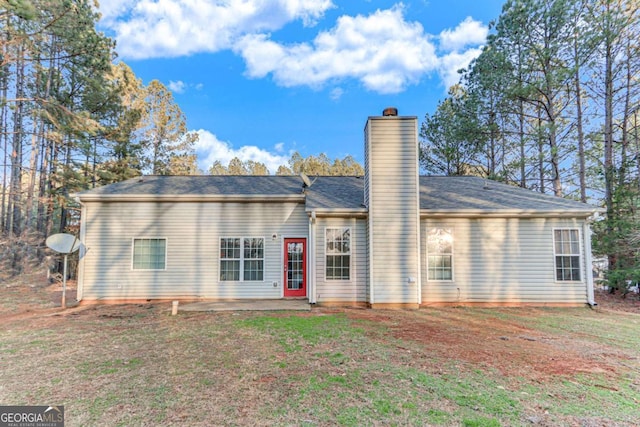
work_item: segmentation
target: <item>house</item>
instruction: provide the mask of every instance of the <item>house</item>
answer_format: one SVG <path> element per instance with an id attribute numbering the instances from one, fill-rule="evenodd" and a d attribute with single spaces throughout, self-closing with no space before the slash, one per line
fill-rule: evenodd
<path id="1" fill-rule="evenodd" d="M 80 238 L 84 244 L 78 272 L 78 299 L 84 301 L 130 301 L 156 299 L 215 300 L 305 298 L 311 303 L 367 305 L 374 308 L 415 307 L 440 304 L 539 305 L 594 304 L 589 217 L 598 209 L 588 205 L 474 177 L 442 177 L 418 176 L 418 118 L 398 116 L 395 109 L 387 109 L 383 115 L 368 118 L 364 132 L 365 177 L 229 176 L 143 176 L 77 194 L 82 210 Z"/>

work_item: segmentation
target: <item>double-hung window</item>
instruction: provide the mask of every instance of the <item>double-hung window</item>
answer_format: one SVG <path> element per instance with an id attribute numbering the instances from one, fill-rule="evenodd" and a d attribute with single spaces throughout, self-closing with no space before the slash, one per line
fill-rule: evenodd
<path id="1" fill-rule="evenodd" d="M 326 279 L 331 280 L 350 280 L 351 246 L 351 230 L 348 226 L 343 228 L 327 228 L 325 232 L 326 247 Z"/>
<path id="2" fill-rule="evenodd" d="M 555 229 L 554 234 L 555 277 L 557 281 L 581 281 L 581 269 L 579 231 L 578 229 Z"/>
<path id="3" fill-rule="evenodd" d="M 245 281 L 262 281 L 264 274 L 264 238 L 246 238 L 244 241 L 243 272 Z"/>
<path id="4" fill-rule="evenodd" d="M 239 238 L 220 238 L 220 281 L 262 281 L 264 277 L 264 238 Z"/>
<path id="5" fill-rule="evenodd" d="M 428 280 L 441 281 L 449 281 L 453 280 L 453 234 L 451 229 L 439 228 L 433 228 L 428 232 L 427 239 L 427 264 Z"/>
<path id="6" fill-rule="evenodd" d="M 163 238 L 133 238 L 132 259 L 132 270 L 166 270 L 166 257 L 167 253 L 166 248 L 167 244 L 167 240 Z"/>

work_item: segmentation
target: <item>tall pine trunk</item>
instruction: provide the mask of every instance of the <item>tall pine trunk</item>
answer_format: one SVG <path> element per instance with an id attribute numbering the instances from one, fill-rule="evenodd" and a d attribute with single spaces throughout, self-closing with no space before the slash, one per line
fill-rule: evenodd
<path id="1" fill-rule="evenodd" d="M 622 124 L 622 132 L 620 152 L 620 164 L 618 174 L 618 185 L 621 187 L 625 186 L 627 181 L 627 171 L 629 167 L 628 161 L 629 133 L 629 124 L 631 112 L 631 105 L 632 87 L 634 78 L 631 63 L 631 48 L 628 40 L 625 50 L 626 55 L 624 64 L 626 69 L 624 91 L 624 108 Z"/>
<path id="2" fill-rule="evenodd" d="M 577 133 L 578 153 L 579 175 L 580 200 L 585 203 L 587 202 L 586 186 L 586 170 L 585 147 L 583 124 L 582 97 L 582 91 L 580 77 L 580 64 L 578 38 L 577 36 L 574 40 L 574 50 L 575 66 L 574 83 L 576 94 L 576 125 Z"/>
<path id="3" fill-rule="evenodd" d="M 537 128 L 538 162 L 537 167 L 538 165 L 539 184 L 541 193 L 545 193 L 544 158 L 544 144 L 542 132 L 542 119 L 541 106 L 536 107 L 537 119 Z"/>
<path id="4" fill-rule="evenodd" d="M 8 105 L 4 103 L 0 112 L 0 137 L 1 145 L 3 149 L 4 157 L 2 160 L 2 190 L 0 214 L 0 234 L 8 232 L 8 214 L 7 205 L 8 201 L 7 196 L 8 183 L 7 179 L 8 175 L 9 156 L 8 141 L 8 123 L 7 119 L 9 110 Z M 3 63 L 0 67 L 0 92 L 2 99 L 7 99 L 8 87 L 8 77 L 9 67 Z"/>
<path id="5" fill-rule="evenodd" d="M 520 187 L 526 188 L 526 151 L 525 142 L 526 142 L 524 129 L 525 125 L 524 106 L 522 99 L 518 99 L 518 126 L 519 152 L 520 158 L 519 162 L 520 182 Z"/>
<path id="6" fill-rule="evenodd" d="M 24 79 L 24 70 L 25 66 L 23 56 L 24 50 L 21 45 L 18 49 L 18 55 L 16 63 L 16 79 L 15 88 L 16 100 L 15 109 L 13 115 L 13 129 L 12 142 L 11 165 L 10 192 L 10 229 L 14 236 L 20 236 L 22 229 L 22 192 L 23 130 L 24 92 L 25 94 Z"/>
<path id="7" fill-rule="evenodd" d="M 605 17 L 605 35 L 603 40 L 605 57 L 604 60 L 604 90 L 605 94 L 604 103 L 604 163 L 605 193 L 605 203 L 607 219 L 607 234 L 612 235 L 614 231 L 613 222 L 616 215 L 614 208 L 614 186 L 615 174 L 613 158 L 614 158 L 614 141 L 613 118 L 614 75 L 613 70 L 614 63 L 613 44 L 613 38 L 615 37 L 607 24 L 607 20 L 612 20 L 611 15 L 611 5 L 607 2 L 603 13 L 607 14 Z M 617 265 L 617 258 L 615 254 L 609 253 L 608 260 L 609 269 L 616 269 Z"/>

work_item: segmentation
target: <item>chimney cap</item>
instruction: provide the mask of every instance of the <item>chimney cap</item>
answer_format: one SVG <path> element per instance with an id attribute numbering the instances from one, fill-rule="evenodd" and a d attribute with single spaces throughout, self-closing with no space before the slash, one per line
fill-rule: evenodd
<path id="1" fill-rule="evenodd" d="M 388 107 L 383 110 L 382 115 L 386 117 L 387 116 L 397 116 L 398 114 L 398 109 L 394 107 Z"/>

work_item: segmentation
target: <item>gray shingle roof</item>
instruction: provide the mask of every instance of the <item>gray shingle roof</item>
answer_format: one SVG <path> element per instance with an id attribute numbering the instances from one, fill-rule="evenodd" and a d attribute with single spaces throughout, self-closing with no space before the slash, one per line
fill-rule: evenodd
<path id="1" fill-rule="evenodd" d="M 261 195 L 268 196 L 301 194 L 301 179 L 295 176 L 158 176 L 153 175 L 134 178 L 79 193 L 82 198 L 82 194 L 108 195 L 237 195 Z"/>
<path id="2" fill-rule="evenodd" d="M 590 205 L 567 199 L 539 193 L 518 187 L 498 182 L 470 176 L 448 177 L 420 176 L 420 208 L 430 212 L 445 211 L 478 211 L 493 212 L 510 211 L 541 212 L 553 212 L 566 211 L 591 213 L 598 209 Z"/>
<path id="3" fill-rule="evenodd" d="M 296 176 L 144 176 L 82 192 L 77 195 L 83 200 L 110 199 L 158 196 L 167 199 L 187 196 L 200 197 L 232 197 L 236 199 L 261 197 L 265 199 L 274 198 L 305 198 L 306 209 L 324 211 L 364 211 L 364 179 L 360 177 L 311 177 L 313 184 L 303 192 L 302 180 Z M 420 181 L 420 208 L 424 213 L 468 212 L 482 213 L 519 212 L 570 212 L 588 214 L 598 209 L 589 205 L 475 177 L 441 177 L 421 176 Z"/>
<path id="4" fill-rule="evenodd" d="M 311 177 L 312 185 L 304 191 L 307 195 L 306 206 L 307 210 L 330 210 L 334 209 L 349 210 L 366 210 L 363 204 L 364 200 L 364 177 L 347 177 L 323 176 L 316 178 Z"/>

